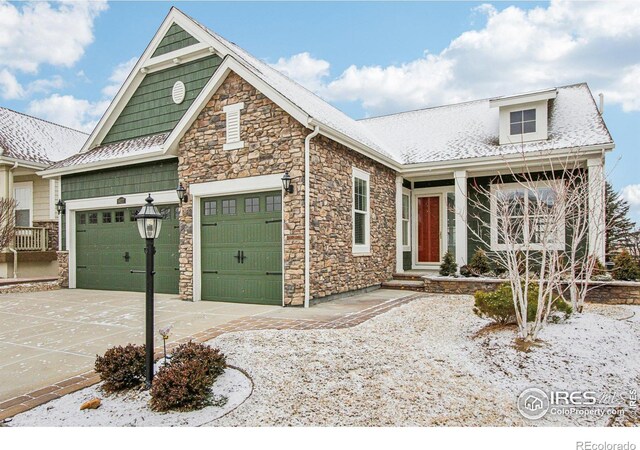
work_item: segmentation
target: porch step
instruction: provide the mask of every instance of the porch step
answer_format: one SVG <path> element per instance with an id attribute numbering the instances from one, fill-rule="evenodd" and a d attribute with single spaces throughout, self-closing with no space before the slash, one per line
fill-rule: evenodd
<path id="1" fill-rule="evenodd" d="M 399 280 L 418 281 L 423 282 L 423 278 L 421 278 L 425 275 L 421 273 L 403 272 L 405 273 L 394 273 L 393 276 L 393 280 Z"/>
<path id="2" fill-rule="evenodd" d="M 424 280 L 400 279 L 393 279 L 382 283 L 381 287 L 386 289 L 407 290 L 422 292 L 424 291 Z"/>

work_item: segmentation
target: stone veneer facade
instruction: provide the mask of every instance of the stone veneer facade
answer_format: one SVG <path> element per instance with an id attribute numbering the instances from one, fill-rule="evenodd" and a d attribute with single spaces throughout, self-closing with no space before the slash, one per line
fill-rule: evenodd
<path id="1" fill-rule="evenodd" d="M 235 73 L 231 73 L 212 97 L 180 141 L 178 172 L 179 180 L 187 186 L 197 183 L 283 173 L 288 169 L 295 185 L 295 192 L 283 196 L 284 256 L 284 288 L 285 304 L 302 305 L 304 300 L 304 139 L 311 132 Z M 316 298 L 375 285 L 391 277 L 395 263 L 395 172 L 326 138 L 316 137 L 311 142 L 311 264 L 311 296 Z M 352 165 L 370 173 L 371 209 L 371 255 L 354 257 L 351 252 L 352 220 L 352 192 L 351 169 Z M 180 297 L 185 300 L 193 299 L 193 247 L 192 206 L 190 202 L 182 208 L 180 220 Z M 241 112 L 241 137 L 245 148 L 225 152 L 222 147 L 226 139 L 226 126 L 224 106 L 244 102 L 244 108 Z"/>
<path id="2" fill-rule="evenodd" d="M 44 220 L 42 221 L 33 221 L 33 227 L 39 227 L 46 228 L 48 237 L 47 250 L 53 251 L 57 251 L 58 249 L 59 236 L 58 231 L 58 220 Z"/>

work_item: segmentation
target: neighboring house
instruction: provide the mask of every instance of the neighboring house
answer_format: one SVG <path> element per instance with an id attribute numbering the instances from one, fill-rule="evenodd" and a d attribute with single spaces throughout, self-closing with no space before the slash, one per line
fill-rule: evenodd
<path id="1" fill-rule="evenodd" d="M 213 300 L 294 305 L 308 304 L 309 300 L 380 285 L 398 271 L 436 269 L 446 249 L 453 251 L 459 264 L 465 263 L 475 247 L 465 224 L 468 186 L 477 183 L 488 186 L 494 175 L 527 165 L 529 169 L 548 170 L 548 161 L 575 153 L 591 179 L 592 223 L 604 222 L 604 210 L 598 194 L 602 191 L 604 156 L 614 145 L 586 83 L 529 93 L 355 121 L 282 74 L 180 12 L 172 9 L 79 154 L 51 166 L 42 176 L 61 179 L 65 212 L 65 247 L 69 253 L 69 287 L 123 290 L 144 290 L 143 276 L 130 272 L 144 267 L 143 245 L 132 219 L 149 192 L 165 216 L 156 257 L 156 290 L 176 294 L 186 300 Z M 284 192 L 281 179 L 286 170 L 291 175 L 293 191 Z M 179 204 L 176 189 L 181 183 L 188 192 L 188 201 Z M 596 238 L 590 244 L 592 253 L 602 255 L 601 245 Z M 461 214 L 449 213 L 450 206 Z"/>
<path id="2" fill-rule="evenodd" d="M 17 202 L 15 214 L 16 234 L 14 245 L 8 249 L 0 249 L 0 278 L 21 277 L 57 276 L 58 220 L 55 204 L 59 199 L 60 180 L 56 177 L 44 179 L 37 173 L 45 168 L 78 152 L 82 147 L 88 136 L 84 133 L 10 110 L 0 107 L 0 196 L 4 198 L 14 198 Z"/>

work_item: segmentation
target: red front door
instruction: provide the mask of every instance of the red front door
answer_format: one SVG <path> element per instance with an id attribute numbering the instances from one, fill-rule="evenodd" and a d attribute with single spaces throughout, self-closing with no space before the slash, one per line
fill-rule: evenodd
<path id="1" fill-rule="evenodd" d="M 431 197 L 418 197 L 418 262 L 436 263 L 440 262 L 440 196 L 435 196 Z"/>

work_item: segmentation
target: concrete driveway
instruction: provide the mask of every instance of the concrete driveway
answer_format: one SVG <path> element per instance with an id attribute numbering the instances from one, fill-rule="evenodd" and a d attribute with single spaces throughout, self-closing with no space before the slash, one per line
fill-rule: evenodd
<path id="1" fill-rule="evenodd" d="M 74 289 L 20 294 L 9 294 L 0 296 L 0 403 L 6 400 L 91 370 L 95 361 L 96 354 L 101 354 L 111 346 L 132 343 L 144 344 L 144 293 L 100 291 Z M 207 302 L 184 302 L 172 295 L 156 294 L 156 329 L 173 323 L 173 330 L 169 342 L 177 340 L 242 317 L 274 313 L 283 308 L 271 306 Z M 161 339 L 156 334 L 156 345 L 161 344 Z"/>

